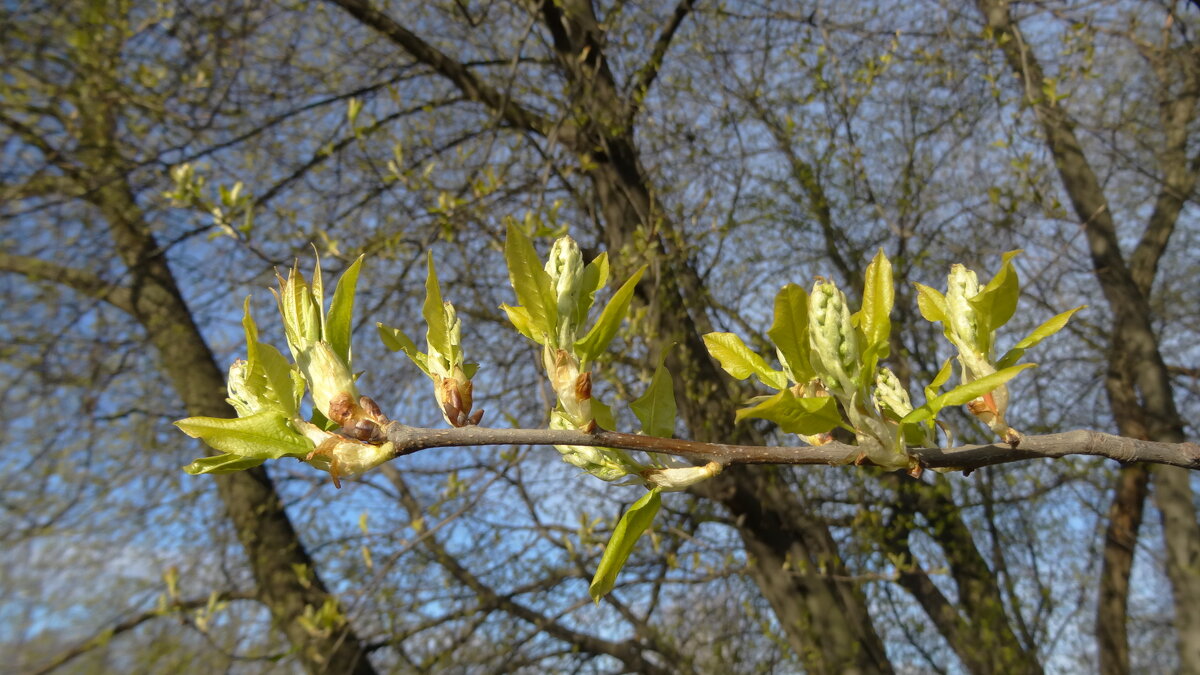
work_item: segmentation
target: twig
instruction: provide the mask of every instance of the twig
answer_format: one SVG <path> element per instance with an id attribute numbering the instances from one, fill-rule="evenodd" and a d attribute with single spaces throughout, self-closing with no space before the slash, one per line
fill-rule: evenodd
<path id="1" fill-rule="evenodd" d="M 470 426 L 444 429 L 416 428 L 393 422 L 384 429 L 387 439 L 394 444 L 396 458 L 431 448 L 498 445 L 572 445 L 645 451 L 671 455 L 698 462 L 717 462 L 723 465 L 744 464 L 841 465 L 862 462 L 862 448 L 838 442 L 817 446 L 760 446 L 732 445 L 647 436 L 602 430 L 502 429 Z M 1023 437 L 1018 448 L 1005 444 L 968 445 L 951 448 L 910 448 L 906 451 L 923 467 L 969 471 L 986 466 L 1042 458 L 1059 458 L 1069 455 L 1093 455 L 1124 462 L 1148 462 L 1171 465 L 1195 470 L 1200 468 L 1200 445 L 1191 442 L 1175 444 L 1134 439 L 1088 430 Z"/>

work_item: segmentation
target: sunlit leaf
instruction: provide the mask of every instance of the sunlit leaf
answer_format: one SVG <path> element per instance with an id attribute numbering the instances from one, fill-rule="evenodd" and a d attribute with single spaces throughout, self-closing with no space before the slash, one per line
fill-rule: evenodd
<path id="1" fill-rule="evenodd" d="M 804 288 L 796 284 L 786 284 L 776 295 L 774 303 L 774 318 L 768 336 L 776 346 L 781 361 L 795 382 L 807 382 L 816 376 L 810 362 L 811 345 L 808 336 L 808 295 Z"/>
<path id="2" fill-rule="evenodd" d="M 193 475 L 230 473 L 249 469 L 260 465 L 266 460 L 245 457 L 234 454 L 226 453 L 209 457 L 199 458 L 183 468 L 185 472 Z"/>
<path id="3" fill-rule="evenodd" d="M 1020 249 L 1003 253 L 1001 268 L 993 279 L 977 294 L 968 300 L 979 322 L 981 345 L 981 351 L 990 354 L 992 333 L 1009 321 L 1015 312 L 1019 297 L 1019 277 L 1011 262 L 1012 258 L 1021 252 Z"/>
<path id="4" fill-rule="evenodd" d="M 742 380 L 752 375 L 756 376 L 765 384 L 775 389 L 784 389 L 787 385 L 786 374 L 769 366 L 762 357 L 749 348 L 735 333 L 708 333 L 703 338 L 709 352 L 721 365 L 724 370 L 737 379 Z"/>
<path id="5" fill-rule="evenodd" d="M 211 447 L 219 451 L 257 459 L 271 459 L 287 456 L 305 455 L 314 447 L 311 441 L 293 428 L 286 417 L 276 411 L 264 411 L 247 417 L 229 419 L 205 417 L 193 417 L 177 421 L 175 425 L 188 435 L 202 440 Z"/>
<path id="6" fill-rule="evenodd" d="M 502 304 L 500 309 L 504 310 L 513 326 L 523 335 L 539 344 L 545 344 L 549 336 L 544 332 L 539 332 L 534 325 L 533 321 L 525 307 L 521 306 L 511 306 L 506 304 Z"/>
<path id="7" fill-rule="evenodd" d="M 657 488 L 650 491 L 635 503 L 623 514 L 611 536 L 589 588 L 589 595 L 597 602 L 615 586 L 616 577 L 628 559 L 638 539 L 649 527 L 661 506 L 661 496 Z"/>
<path id="8" fill-rule="evenodd" d="M 660 437 L 670 437 L 674 434 L 677 410 L 671 375 L 664 363 L 665 359 L 661 359 L 652 376 L 650 384 L 644 394 L 629 405 L 641 424 L 643 434 Z"/>
<path id="9" fill-rule="evenodd" d="M 648 267 L 643 265 L 616 291 L 593 326 L 584 337 L 576 341 L 575 345 L 577 354 L 583 362 L 593 361 L 603 353 L 616 335 L 621 323 L 627 315 L 635 288 Z"/>
<path id="10" fill-rule="evenodd" d="M 594 302 L 596 292 L 606 286 L 609 276 L 609 268 L 607 252 L 602 252 L 590 263 L 584 269 L 574 317 L 574 325 L 582 326 L 585 322 L 589 312 Z"/>
<path id="11" fill-rule="evenodd" d="M 927 402 L 936 397 L 941 387 L 948 381 L 952 374 L 953 368 L 953 359 L 947 359 L 932 381 L 924 389 Z"/>
<path id="12" fill-rule="evenodd" d="M 918 307 L 923 317 L 929 322 L 945 322 L 949 313 L 944 295 L 935 289 L 919 283 L 913 283 L 918 293 Z"/>
<path id="13" fill-rule="evenodd" d="M 326 320 L 325 338 L 330 344 L 335 353 L 347 363 L 351 363 L 351 338 L 354 298 L 363 256 L 359 256 L 344 272 L 337 283 Z"/>
<path id="14" fill-rule="evenodd" d="M 1035 366 L 1035 364 L 1024 364 L 1017 366 L 1009 367 L 955 388 L 934 398 L 910 413 L 901 420 L 902 424 L 922 421 L 934 418 L 941 409 L 966 403 L 993 391 L 1013 378 L 1021 371 Z"/>
<path id="15" fill-rule="evenodd" d="M 1006 368 L 1016 363 L 1024 354 L 1030 348 L 1056 333 L 1065 327 L 1072 315 L 1086 307 L 1086 304 L 1056 315 L 1043 323 L 1028 336 L 1019 342 L 1003 356 L 997 364 L 997 368 Z"/>
<path id="16" fill-rule="evenodd" d="M 426 375 L 430 374 L 426 354 L 420 352 L 414 342 L 399 329 L 387 326 L 381 323 L 377 323 L 377 327 L 380 338 L 384 345 L 392 351 L 403 351 Z"/>
<path id="17" fill-rule="evenodd" d="M 432 251 L 427 254 L 427 267 L 426 294 L 422 309 L 423 315 L 427 323 L 427 340 L 429 345 L 440 353 L 444 359 L 449 359 L 451 355 L 451 339 L 445 313 L 445 309 L 433 260 Z"/>
<path id="18" fill-rule="evenodd" d="M 556 333 L 557 319 L 557 299 L 551 284 L 550 277 L 545 271 L 532 243 L 515 221 L 510 220 L 508 224 L 505 251 L 510 281 L 520 305 L 524 307 L 530 319 L 529 324 L 534 335 L 543 334 L 552 335 Z"/>
<path id="19" fill-rule="evenodd" d="M 814 397 L 798 398 L 787 388 L 772 396 L 758 398 L 755 405 L 736 411 L 735 421 L 739 422 L 747 418 L 760 418 L 775 422 L 783 432 L 805 435 L 824 433 L 836 427 L 843 421 L 834 397 Z"/>
<path id="20" fill-rule="evenodd" d="M 888 340 L 891 329 L 890 315 L 894 302 L 894 286 L 892 265 L 881 249 L 867 267 L 861 309 L 857 314 L 859 328 L 865 340 L 862 346 L 863 350 L 872 350 L 880 358 L 886 358 L 888 354 Z"/>

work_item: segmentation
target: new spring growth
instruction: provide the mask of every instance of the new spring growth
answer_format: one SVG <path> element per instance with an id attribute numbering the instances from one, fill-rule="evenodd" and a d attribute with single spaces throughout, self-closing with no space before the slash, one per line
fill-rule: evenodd
<path id="1" fill-rule="evenodd" d="M 473 383 L 464 370 L 463 353 L 461 346 L 461 323 L 452 304 L 448 302 L 443 302 L 442 309 L 447 341 L 449 348 L 445 355 L 440 351 L 436 343 L 441 341 L 433 339 L 428 340 L 428 354 L 431 380 L 433 380 L 436 398 L 443 416 L 450 425 L 457 427 L 479 424 L 484 411 L 479 410 L 472 413 L 473 397 Z"/>
<path id="2" fill-rule="evenodd" d="M 450 426 L 459 427 L 479 424 L 483 414 L 482 410 L 472 412 L 473 400 L 473 385 L 471 379 L 477 370 L 478 364 L 464 362 L 464 351 L 462 347 L 462 327 L 454 306 L 449 302 L 443 301 L 431 253 L 427 259 L 426 294 L 422 311 L 428 327 L 426 334 L 427 352 L 420 352 L 413 341 L 401 330 L 381 324 L 377 324 L 381 340 L 391 351 L 402 351 L 432 382 L 439 411 Z"/>
<path id="3" fill-rule="evenodd" d="M 848 394 L 857 388 L 856 379 L 859 364 L 857 338 L 845 296 L 832 281 L 819 281 L 814 284 L 809 303 L 809 332 L 812 354 L 812 364 L 817 370 L 820 377 L 830 391 Z"/>
<path id="4" fill-rule="evenodd" d="M 357 404 L 352 404 L 350 411 L 333 411 L 333 401 L 348 398 L 353 402 L 358 400 L 359 395 L 351 369 L 348 342 L 344 355 L 337 353 L 327 338 L 321 268 L 319 262 L 315 266 L 311 287 L 297 267 L 293 267 L 286 279 L 277 275 L 280 288 L 275 294 L 283 320 L 286 338 L 293 358 L 308 384 L 312 395 L 314 407 L 327 418 L 341 425 L 343 420 L 358 419 Z"/>
<path id="5" fill-rule="evenodd" d="M 384 415 L 376 402 L 369 397 L 363 396 L 355 400 L 345 393 L 333 402 L 330 419 L 341 424 L 341 433 L 333 433 L 300 419 L 293 420 L 293 424 L 315 447 L 304 459 L 317 468 L 329 472 L 335 486 L 340 488 L 340 478 L 357 476 L 394 457 L 394 445 L 386 441 L 382 429 L 390 420 Z"/>
<path id="6" fill-rule="evenodd" d="M 947 278 L 945 333 L 947 337 L 959 352 L 958 359 L 962 373 L 962 382 L 966 384 L 997 372 L 992 360 L 991 348 L 993 336 L 989 326 L 983 326 L 975 306 L 981 292 L 976 273 L 959 264 L 954 264 Z M 1001 385 L 991 392 L 969 402 L 966 408 L 1007 442 L 1014 445 L 1020 442 L 1020 433 L 1007 425 L 1005 415 L 1009 396 L 1007 386 Z"/>
<path id="7" fill-rule="evenodd" d="M 394 453 L 382 430 L 389 421 L 372 399 L 359 395 L 350 366 L 351 306 L 361 260 L 352 264 L 338 282 L 328 314 L 324 310 L 322 280 L 318 263 L 311 286 L 295 268 L 281 281 L 276 295 L 293 363 L 271 345 L 260 342 L 247 298 L 243 320 L 248 357 L 231 365 L 227 386 L 230 402 L 239 416 L 234 419 L 194 417 L 176 422 L 183 432 L 202 440 L 222 454 L 200 458 L 184 468 L 190 473 L 224 473 L 254 467 L 266 460 L 292 456 L 330 473 L 335 485 L 340 486 L 340 478 L 360 474 L 391 458 Z M 300 418 L 300 403 L 306 388 L 313 393 L 313 420 Z"/>
<path id="8" fill-rule="evenodd" d="M 608 274 L 598 272 L 602 266 L 606 271 L 606 261 L 599 259 L 589 290 L 585 291 L 587 273 L 578 244 L 568 235 L 556 240 L 544 265 L 540 265 L 531 243 L 519 229 L 510 226 L 507 248 L 511 275 L 522 308 L 506 308 L 511 317 L 531 317 L 526 306 L 533 304 L 547 304 L 542 291 L 530 289 L 545 288 L 552 296 L 553 307 L 535 314 L 545 319 L 545 325 L 530 325 L 522 332 L 543 346 L 543 364 L 558 402 L 551 413 L 550 428 L 592 430 L 597 426 L 597 409 L 608 411 L 592 394 L 592 373 L 584 368 L 585 353 L 578 343 L 591 306 L 592 296 Z M 603 480 L 613 481 L 635 475 L 644 468 L 623 451 L 607 448 L 558 445 L 556 449 L 564 460 Z M 532 286 L 526 285 L 530 277 L 535 277 Z M 541 281 L 535 279 L 543 274 Z"/>
<path id="9" fill-rule="evenodd" d="M 570 348 L 575 343 L 582 318 L 577 310 L 583 278 L 584 267 L 581 252 L 576 242 L 570 236 L 563 236 L 555 241 L 544 269 L 551 279 L 555 295 L 558 320 L 556 339 L 556 346 L 562 349 Z"/>

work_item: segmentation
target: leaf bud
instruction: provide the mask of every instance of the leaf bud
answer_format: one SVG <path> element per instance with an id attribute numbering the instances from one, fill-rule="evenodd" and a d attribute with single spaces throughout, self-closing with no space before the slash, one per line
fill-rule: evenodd
<path id="1" fill-rule="evenodd" d="M 298 420 L 293 422 L 306 437 L 316 446 L 303 460 L 319 469 L 329 472 L 336 487 L 340 488 L 340 478 L 357 476 L 393 458 L 395 446 L 389 442 L 380 445 L 376 445 L 347 438 L 321 429 L 315 425 Z"/>
<path id="2" fill-rule="evenodd" d="M 436 373 L 432 375 L 435 386 L 435 394 L 443 416 L 450 425 L 456 427 L 462 427 L 471 424 L 471 410 L 473 403 L 473 382 L 467 377 L 461 367 L 455 366 L 448 377 L 444 377 Z"/>
<path id="3" fill-rule="evenodd" d="M 261 396 L 257 395 L 250 383 L 251 374 L 248 370 L 248 362 L 238 359 L 230 367 L 227 380 L 228 401 L 235 409 L 239 417 L 247 417 L 266 409 Z"/>
<path id="4" fill-rule="evenodd" d="M 314 407 L 328 418 L 340 424 L 346 419 L 351 419 L 357 407 L 358 393 L 353 376 L 347 364 L 336 354 L 328 343 L 320 341 L 313 344 L 306 354 L 307 358 L 299 360 L 299 364 L 312 392 Z M 339 404 L 337 409 L 332 405 L 336 400 Z M 348 405 L 343 399 L 348 399 Z"/>
<path id="5" fill-rule="evenodd" d="M 699 482 L 713 477 L 720 473 L 723 467 L 719 462 L 712 461 L 702 466 L 662 468 L 652 468 L 642 471 L 641 475 L 648 485 L 658 487 L 665 491 L 681 491 Z"/>

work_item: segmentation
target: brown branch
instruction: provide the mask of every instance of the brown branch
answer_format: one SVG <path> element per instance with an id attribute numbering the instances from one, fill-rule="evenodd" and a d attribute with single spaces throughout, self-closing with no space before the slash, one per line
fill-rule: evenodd
<path id="1" fill-rule="evenodd" d="M 680 0 L 671 17 L 664 26 L 655 42 L 652 52 L 648 60 L 636 73 L 637 81 L 632 90 L 632 102 L 630 107 L 628 123 L 632 124 L 633 119 L 641 108 L 643 102 L 659 73 L 665 56 L 676 33 L 685 18 L 693 9 L 696 0 Z"/>
<path id="2" fill-rule="evenodd" d="M 87 296 L 104 301 L 128 313 L 133 314 L 134 305 L 130 290 L 122 285 L 106 281 L 88 271 L 64 266 L 33 257 L 0 252 L 0 272 L 9 272 L 23 275 L 30 279 L 43 279 L 65 285 Z"/>
<path id="3" fill-rule="evenodd" d="M 30 675 L 43 675 L 62 667 L 74 659 L 92 650 L 106 645 L 113 637 L 132 630 L 144 623 L 174 613 L 205 607 L 213 600 L 207 595 L 206 597 L 172 602 L 164 608 L 158 608 L 144 612 L 103 630 L 78 645 L 55 656 L 51 661 L 32 671 Z M 247 600 L 256 599 L 253 594 L 241 592 L 224 592 L 217 595 L 216 600 L 222 602 L 232 600 Z"/>
<path id="4" fill-rule="evenodd" d="M 607 655 L 620 661 L 632 672 L 666 675 L 672 671 L 646 659 L 639 644 L 634 641 L 617 642 L 575 630 L 551 616 L 543 614 L 526 605 L 514 600 L 519 591 L 502 594 L 471 571 L 446 549 L 435 535 L 422 537 L 422 543 L 448 573 L 475 593 L 480 607 L 484 609 L 495 608 L 532 625 L 539 631 L 569 644 L 574 649 L 598 655 Z M 399 500 L 412 518 L 419 518 L 425 511 L 398 470 L 387 473 L 389 479 L 399 492 Z M 414 429 L 393 423 L 390 428 Z M 482 429 L 482 431 L 500 431 L 504 430 Z M 466 428 L 480 430 L 477 426 Z"/>
<path id="5" fill-rule="evenodd" d="M 717 462 L 723 465 L 740 464 L 843 465 L 857 462 L 862 451 L 861 447 L 835 442 L 819 446 L 768 446 L 734 445 L 647 436 L 598 429 L 594 431 L 537 429 L 501 429 L 470 426 L 446 429 L 416 428 L 392 421 L 385 429 L 386 438 L 395 445 L 395 456 L 399 457 L 430 448 L 499 445 L 572 445 L 613 448 L 661 453 L 699 462 Z M 1017 449 L 1006 444 L 966 445 L 954 448 L 910 448 L 906 451 L 923 467 L 967 471 L 993 465 L 1042 458 L 1060 458 L 1070 455 L 1093 455 L 1124 462 L 1144 461 L 1200 470 L 1200 444 L 1186 442 L 1177 444 L 1132 439 L 1094 431 L 1078 430 L 1069 432 L 1024 437 Z"/>
<path id="6" fill-rule="evenodd" d="M 368 0 L 327 0 L 343 9 L 365 26 L 375 30 L 402 49 L 419 62 L 429 66 L 456 86 L 467 99 L 481 103 L 498 114 L 509 124 L 519 129 L 546 136 L 554 125 L 536 114 L 515 103 L 511 98 L 481 80 L 463 64 L 453 59 L 403 26 L 388 15 L 372 6 Z"/>

